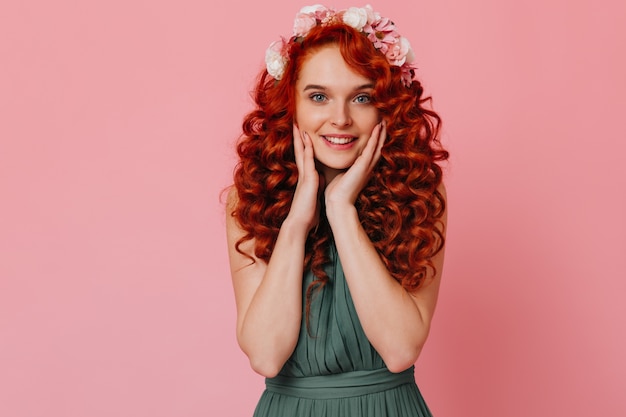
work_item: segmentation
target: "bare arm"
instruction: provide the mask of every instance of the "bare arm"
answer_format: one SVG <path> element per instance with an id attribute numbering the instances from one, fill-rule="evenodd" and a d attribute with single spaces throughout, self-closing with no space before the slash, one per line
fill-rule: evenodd
<path id="1" fill-rule="evenodd" d="M 377 140 L 376 131 L 361 155 L 350 170 L 334 180 L 326 189 L 326 211 L 356 310 L 367 337 L 392 372 L 399 372 L 408 368 L 416 361 L 427 338 L 438 295 L 444 256 L 443 249 L 433 259 L 437 275 L 430 273 L 422 287 L 413 293 L 407 292 L 389 273 L 361 225 L 354 203 L 357 194 L 362 187 L 378 158 L 385 132 Z M 446 213 L 441 220 L 445 232 Z M 445 190 L 442 185 L 440 189 L 445 199 Z"/>
<path id="2" fill-rule="evenodd" d="M 299 168 L 299 177 L 298 184 L 289 214 L 281 227 L 272 255 L 268 263 L 254 257 L 254 240 L 245 242 L 241 247 L 242 251 L 254 258 L 254 262 L 236 250 L 235 244 L 245 233 L 231 214 L 233 208 L 237 201 L 237 194 L 234 188 L 229 192 L 226 224 L 231 272 L 237 307 L 237 337 L 240 347 L 249 358 L 252 368 L 258 373 L 267 377 L 273 377 L 278 373 L 293 351 L 297 342 L 302 314 L 302 284 L 305 242 L 311 228 L 317 220 L 319 176 L 315 169 L 310 140 L 301 137 L 296 128 L 294 132 L 297 164 Z"/>
<path id="3" fill-rule="evenodd" d="M 427 338 L 438 295 L 443 264 L 444 250 L 440 251 L 433 260 L 437 275 L 429 274 L 423 286 L 412 294 L 408 293 L 389 273 L 362 227 L 355 207 L 341 209 L 335 208 L 333 216 L 338 221 L 330 221 L 338 251 L 359 319 L 369 340 L 392 372 L 400 372 L 412 365 L 417 359 Z"/>

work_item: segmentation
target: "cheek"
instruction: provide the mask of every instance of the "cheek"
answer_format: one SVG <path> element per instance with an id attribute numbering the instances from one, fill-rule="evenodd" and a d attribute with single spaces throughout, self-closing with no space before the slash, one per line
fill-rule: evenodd
<path id="1" fill-rule="evenodd" d="M 358 118 L 360 126 L 365 130 L 369 131 L 369 134 L 380 121 L 380 116 L 378 112 L 375 108 L 369 108 L 367 109 L 363 109 L 356 114 Z"/>
<path id="2" fill-rule="evenodd" d="M 310 129 L 314 129 L 320 126 L 325 121 L 325 116 L 320 109 L 310 106 L 300 106 L 299 111 L 296 111 L 295 119 L 299 127 L 306 127 Z"/>

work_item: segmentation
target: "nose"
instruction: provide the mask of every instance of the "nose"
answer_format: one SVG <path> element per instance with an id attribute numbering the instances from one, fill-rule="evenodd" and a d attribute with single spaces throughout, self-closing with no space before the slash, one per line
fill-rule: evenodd
<path id="1" fill-rule="evenodd" d="M 334 106 L 332 115 L 331 122 L 333 126 L 342 127 L 348 126 L 352 124 L 352 121 L 350 116 L 349 107 L 348 103 L 336 103 L 336 106 Z"/>

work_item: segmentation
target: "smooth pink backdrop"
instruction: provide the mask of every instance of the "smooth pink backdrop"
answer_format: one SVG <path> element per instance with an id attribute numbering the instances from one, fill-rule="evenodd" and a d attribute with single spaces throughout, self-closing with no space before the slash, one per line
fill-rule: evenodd
<path id="1" fill-rule="evenodd" d="M 93 417 L 250 416 L 263 385 L 237 346 L 234 334 L 235 312 L 227 261 L 220 191 L 229 184 L 234 163 L 233 148 L 243 116 L 251 106 L 248 94 L 268 43 L 290 32 L 294 13 L 306 3 L 274 0 L 259 2 L 150 1 L 7 1 L 0 9 L 0 411 L 2 417 Z M 436 417 L 625 416 L 626 353 L 626 185 L 624 112 L 626 108 L 626 3 L 619 1 L 497 0 L 417 2 L 387 0 L 373 6 L 394 21 L 414 47 L 423 80 L 445 122 L 443 139 L 453 156 L 446 169 L 450 208 L 447 258 L 439 307 L 430 340 L 417 364 L 417 380 Z M 332 6 L 362 5 L 337 0 Z"/>

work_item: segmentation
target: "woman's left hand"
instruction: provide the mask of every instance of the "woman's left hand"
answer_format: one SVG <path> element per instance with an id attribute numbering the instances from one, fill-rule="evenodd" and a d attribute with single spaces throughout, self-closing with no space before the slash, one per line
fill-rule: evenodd
<path id="1" fill-rule="evenodd" d="M 386 122 L 383 121 L 375 126 L 364 148 L 353 164 L 346 172 L 338 174 L 325 188 L 325 200 L 327 211 L 335 206 L 345 204 L 353 206 L 357 197 L 369 179 L 370 175 L 379 159 L 381 154 L 381 150 L 386 137 Z"/>

